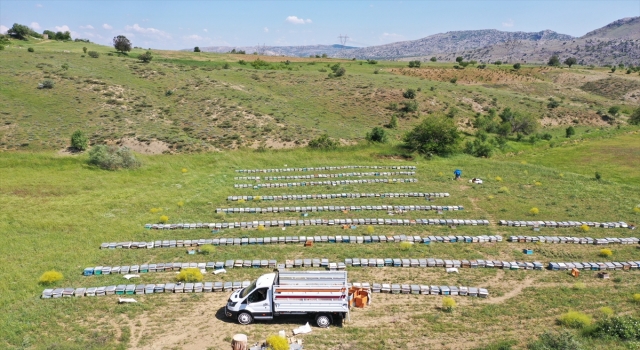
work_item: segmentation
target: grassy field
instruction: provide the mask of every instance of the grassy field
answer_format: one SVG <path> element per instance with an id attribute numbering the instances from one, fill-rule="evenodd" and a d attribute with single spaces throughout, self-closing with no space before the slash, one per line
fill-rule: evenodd
<path id="1" fill-rule="evenodd" d="M 118 275 L 81 277 L 83 267 L 178 261 L 201 262 L 241 258 L 284 259 L 300 258 L 328 258 L 334 262 L 345 258 L 426 257 L 466 259 L 474 258 L 535 261 L 607 261 L 598 257 L 599 247 L 575 245 L 537 245 L 533 257 L 525 257 L 520 251 L 531 244 L 434 244 L 401 251 L 399 244 L 344 245 L 318 244 L 311 248 L 289 245 L 238 247 L 218 247 L 213 256 L 187 255 L 184 249 L 126 250 L 108 251 L 98 250 L 100 243 L 109 241 L 212 238 L 208 230 L 148 231 L 142 225 L 158 221 L 159 215 L 168 215 L 170 222 L 236 221 L 275 217 L 256 214 L 215 215 L 215 208 L 229 206 L 288 206 L 284 203 L 226 203 L 228 195 L 408 191 L 449 192 L 452 196 L 430 203 L 466 206 L 464 211 L 444 214 L 446 218 L 528 219 L 531 206 L 540 208 L 539 220 L 620 220 L 636 224 L 639 216 L 632 210 L 640 201 L 636 170 L 624 177 L 598 182 L 576 170 L 512 158 L 489 160 L 461 156 L 445 159 L 404 161 L 384 158 L 396 151 L 389 146 L 352 146 L 329 152 L 317 152 L 300 149 L 263 153 L 248 151 L 186 155 L 142 156 L 143 167 L 134 171 L 107 172 L 86 165 L 86 156 L 61 156 L 51 153 L 12 152 L 0 154 L 3 179 L 0 186 L 0 229 L 3 233 L 0 255 L 2 260 L 0 295 L 0 347 L 36 349 L 183 349 L 225 348 L 231 335 L 242 331 L 257 341 L 281 329 L 289 330 L 306 321 L 297 317 L 243 327 L 225 319 L 221 311 L 228 294 L 156 295 L 138 297 L 138 305 L 117 305 L 114 297 L 40 300 L 39 274 L 54 268 L 66 276 L 57 286 L 84 287 L 124 283 Z M 638 306 L 631 301 L 631 294 L 640 292 L 640 275 L 636 272 L 613 271 L 611 280 L 597 280 L 594 272 L 586 272 L 577 280 L 565 273 L 544 271 L 463 270 L 453 277 L 438 269 L 348 269 L 352 281 L 474 285 L 488 288 L 492 296 L 486 300 L 457 297 L 459 308 L 452 314 L 440 312 L 441 297 L 376 295 L 370 308 L 353 311 L 351 324 L 324 330 L 316 329 L 305 337 L 305 349 L 398 349 L 423 348 L 468 349 L 487 346 L 499 340 L 513 341 L 518 349 L 547 329 L 561 329 L 553 323 L 560 314 L 573 309 L 596 315 L 598 307 L 610 306 L 619 314 L 638 314 Z M 235 169 L 336 165 L 417 165 L 418 184 L 348 186 L 249 190 L 233 189 Z M 341 228 L 312 227 L 306 228 L 225 231 L 218 236 L 244 237 L 345 234 Z M 610 138 L 589 140 L 590 149 L 565 146 L 548 150 L 567 149 L 589 165 L 599 161 L 583 154 L 614 141 L 627 146 L 621 153 L 633 152 L 634 144 L 625 140 L 630 134 L 621 133 Z M 305 200 L 306 205 L 421 204 L 425 201 L 407 199 Z M 633 237 L 636 231 L 593 229 L 586 234 L 575 229 L 543 229 L 543 234 L 603 237 Z M 440 227 L 375 227 L 376 234 L 446 234 L 452 230 Z M 532 234 L 528 229 L 492 227 L 458 227 L 459 234 Z M 259 269 L 234 269 L 222 276 L 206 275 L 205 281 L 229 281 L 255 278 L 266 271 Z M 638 259 L 638 248 L 631 246 L 613 246 L 614 255 L 608 261 Z M 388 217 L 385 212 L 317 213 L 310 217 Z M 588 348 L 627 349 L 624 343 L 583 338 Z M 141 283 L 167 283 L 174 278 L 172 273 L 143 274 Z M 453 169 L 461 168 L 465 179 L 476 176 L 486 180 L 482 186 L 451 180 Z M 439 217 L 436 213 L 412 212 L 394 217 L 411 218 Z M 358 235 L 368 234 L 365 226 L 347 232 Z M 150 208 L 163 208 L 161 213 L 150 214 Z M 575 287 L 576 282 L 584 282 L 588 288 Z M 277 218 L 296 218 L 286 214 L 278 214 Z"/>

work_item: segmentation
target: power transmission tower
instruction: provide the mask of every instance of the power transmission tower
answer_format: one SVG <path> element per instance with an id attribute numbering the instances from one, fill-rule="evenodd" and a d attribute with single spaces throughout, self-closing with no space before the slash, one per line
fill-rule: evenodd
<path id="1" fill-rule="evenodd" d="M 341 44 L 341 48 L 345 48 L 344 47 L 349 37 L 345 34 L 343 37 L 343 35 L 339 35 L 339 39 Z"/>

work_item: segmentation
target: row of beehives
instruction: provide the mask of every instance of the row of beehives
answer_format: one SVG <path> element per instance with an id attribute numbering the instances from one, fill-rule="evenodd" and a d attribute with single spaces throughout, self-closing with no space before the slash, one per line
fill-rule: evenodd
<path id="1" fill-rule="evenodd" d="M 258 173 L 281 172 L 295 172 L 318 171 L 330 170 L 353 169 L 382 169 L 405 170 L 415 170 L 417 166 L 361 166 L 356 165 L 352 166 L 332 166 L 314 167 L 292 168 L 259 169 L 238 169 L 234 172 L 243 173 Z"/>
<path id="2" fill-rule="evenodd" d="M 310 259 L 300 259 L 286 260 L 285 263 L 279 263 L 275 260 L 258 259 L 248 260 L 241 259 L 202 263 L 183 263 L 179 262 L 106 267 L 104 266 L 88 267 L 83 270 L 83 276 L 118 274 L 132 274 L 154 272 L 178 271 L 185 268 L 210 269 L 216 270 L 238 268 L 268 268 L 272 269 L 299 268 L 307 267 L 312 268 L 323 268 L 333 271 L 341 271 L 348 267 L 368 267 L 429 268 L 433 267 L 452 268 L 495 268 L 511 270 L 544 270 L 544 264 L 540 262 L 508 261 L 495 261 L 479 259 L 475 260 L 456 260 L 429 258 L 348 258 L 341 262 L 331 262 L 326 258 L 318 258 Z M 629 261 L 627 262 L 582 262 L 562 263 L 550 262 L 547 266 L 547 270 L 563 270 L 569 266 L 579 269 L 596 270 L 637 270 L 640 265 L 640 261 Z"/>
<path id="3" fill-rule="evenodd" d="M 356 227 L 356 225 L 378 225 L 401 226 L 428 225 L 448 225 L 487 226 L 491 223 L 487 220 L 447 219 L 386 219 L 364 218 L 362 219 L 322 219 L 257 221 L 243 222 L 207 223 L 190 223 L 168 224 L 146 224 L 144 228 L 151 229 L 167 230 L 178 229 L 197 229 L 201 228 L 210 229 L 225 229 L 240 228 L 255 229 L 259 227 L 267 228 L 272 227 L 311 226 L 343 226 L 343 228 Z"/>
<path id="4" fill-rule="evenodd" d="M 176 283 L 112 285 L 108 286 L 84 288 L 67 288 L 45 289 L 40 296 L 44 299 L 67 297 L 85 297 L 115 295 L 135 295 L 165 293 L 181 293 L 224 292 L 240 290 L 249 286 L 251 281 L 211 282 Z M 489 294 L 487 289 L 474 287 L 460 286 L 436 286 L 432 285 L 372 283 L 365 282 L 348 284 L 348 288 L 355 287 L 369 289 L 375 293 L 408 294 L 437 295 L 454 295 L 486 298 Z"/>
<path id="5" fill-rule="evenodd" d="M 635 237 L 621 238 L 614 238 L 610 237 L 604 238 L 578 237 L 542 236 L 510 236 L 508 239 L 509 242 L 533 242 L 567 244 L 593 244 L 597 245 L 620 244 L 628 245 L 629 244 L 639 244 L 640 239 Z"/>
<path id="6" fill-rule="evenodd" d="M 259 196 L 228 196 L 226 201 L 237 201 L 241 200 L 246 201 L 272 201 L 295 200 L 327 199 L 354 198 L 402 198 L 413 197 L 440 198 L 449 197 L 450 193 L 433 193 L 411 192 L 407 192 L 403 193 L 345 193 L 323 194 L 301 194 L 293 195 Z"/>
<path id="7" fill-rule="evenodd" d="M 315 181 L 301 182 L 279 183 L 264 183 L 253 185 L 255 184 L 234 184 L 234 188 L 255 188 L 253 189 L 266 188 L 291 187 L 306 186 L 322 186 L 327 185 L 332 186 L 356 184 L 388 183 L 414 183 L 419 181 L 414 178 L 399 179 L 393 178 L 391 179 L 365 179 L 351 180 L 329 181 Z"/>
<path id="8" fill-rule="evenodd" d="M 604 222 L 578 221 L 519 221 L 503 220 L 499 220 L 499 224 L 503 226 L 520 227 L 551 227 L 555 228 L 560 227 L 580 227 L 584 225 L 591 227 L 616 228 L 627 228 L 631 227 L 626 223 L 624 222 Z"/>
<path id="9" fill-rule="evenodd" d="M 269 181 L 276 180 L 291 180 L 304 179 L 327 178 L 352 177 L 362 177 L 385 176 L 414 176 L 416 172 L 411 171 L 409 172 L 357 172 L 347 173 L 325 174 L 301 175 L 277 176 L 266 176 L 262 178 L 259 176 L 242 176 L 234 177 L 234 180 L 265 180 Z"/>
<path id="10" fill-rule="evenodd" d="M 242 245 L 285 244 L 300 244 L 308 242 L 319 243 L 354 243 L 358 244 L 375 243 L 411 242 L 415 243 L 430 244 L 431 242 L 444 243 L 454 243 L 458 242 L 471 243 L 478 243 L 501 242 L 503 237 L 496 235 L 468 236 L 409 236 L 405 235 L 383 236 L 376 235 L 354 236 L 346 236 L 338 235 L 336 236 L 279 236 L 281 237 L 235 238 L 194 239 L 164 240 L 160 240 L 145 242 L 113 242 L 101 244 L 101 249 L 138 249 L 194 247 L 205 245 Z"/>
<path id="11" fill-rule="evenodd" d="M 442 206 L 428 205 L 424 206 L 416 205 L 372 205 L 367 206 L 317 206 L 295 207 L 281 207 L 243 208 L 239 207 L 231 208 L 216 208 L 216 213 L 225 213 L 229 214 L 234 213 L 260 213 L 309 212 L 338 211 L 375 211 L 394 211 L 398 212 L 413 211 L 455 211 L 464 210 L 463 206 L 456 205 L 452 206 Z"/>

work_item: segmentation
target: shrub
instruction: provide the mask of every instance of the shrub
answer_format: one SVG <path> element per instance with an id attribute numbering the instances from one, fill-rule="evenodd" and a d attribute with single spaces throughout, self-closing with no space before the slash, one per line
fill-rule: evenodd
<path id="1" fill-rule="evenodd" d="M 288 350 L 290 347 L 287 339 L 278 335 L 273 334 L 275 335 L 271 335 L 266 338 L 266 343 L 268 347 L 268 349 L 273 350 Z"/>
<path id="2" fill-rule="evenodd" d="M 530 209 L 529 212 L 531 215 L 535 216 L 539 214 L 539 209 L 536 207 L 534 207 Z"/>
<path id="3" fill-rule="evenodd" d="M 177 275 L 176 280 L 180 282 L 200 282 L 203 280 L 203 276 L 201 272 L 198 268 L 186 268 L 181 270 L 179 274 Z"/>
<path id="4" fill-rule="evenodd" d="M 541 335 L 538 340 L 528 344 L 527 348 L 530 350 L 582 350 L 583 348 L 581 344 L 572 333 L 565 331 L 557 333 L 547 331 Z"/>
<path id="5" fill-rule="evenodd" d="M 239 199 L 237 202 L 241 204 L 246 202 L 245 199 Z"/>
<path id="6" fill-rule="evenodd" d="M 184 202 L 183 201 L 179 201 L 176 203 L 178 207 L 182 208 L 184 206 Z"/>
<path id="7" fill-rule="evenodd" d="M 145 63 L 149 63 L 153 58 L 151 51 L 147 50 L 144 54 L 140 54 L 138 57 L 139 60 Z"/>
<path id="8" fill-rule="evenodd" d="M 633 113 L 631 115 L 628 120 L 628 123 L 634 125 L 640 125 L 640 107 L 636 109 L 635 109 Z"/>
<path id="9" fill-rule="evenodd" d="M 498 191 L 500 193 L 502 193 L 509 194 L 510 192 L 508 188 L 503 186 L 504 187 L 499 188 Z"/>
<path id="10" fill-rule="evenodd" d="M 87 149 L 88 147 L 88 138 L 82 131 L 78 130 L 72 134 L 71 139 L 71 147 L 79 151 L 83 151 Z"/>
<path id="11" fill-rule="evenodd" d="M 95 51 L 88 51 L 87 54 L 88 55 L 92 58 L 97 58 L 99 57 L 99 53 Z"/>
<path id="12" fill-rule="evenodd" d="M 495 179 L 495 181 L 500 182 L 504 181 L 503 180 L 500 176 L 496 176 Z"/>
<path id="13" fill-rule="evenodd" d="M 430 60 L 432 62 L 436 62 L 437 60 L 438 59 L 434 56 L 435 57 L 431 57 Z"/>
<path id="14" fill-rule="evenodd" d="M 402 251 L 406 251 L 410 250 L 413 245 L 411 242 L 410 242 L 405 241 L 400 243 L 400 248 Z"/>
<path id="15" fill-rule="evenodd" d="M 199 253 L 205 255 L 210 255 L 214 253 L 215 252 L 215 248 L 214 246 L 210 244 L 205 244 L 207 245 L 202 245 L 199 249 Z"/>
<path id="16" fill-rule="evenodd" d="M 640 303 L 640 293 L 635 293 L 632 298 L 634 302 L 639 303 Z"/>
<path id="17" fill-rule="evenodd" d="M 588 225 L 584 224 L 580 226 L 580 230 L 583 232 L 588 232 L 590 228 Z"/>
<path id="18" fill-rule="evenodd" d="M 515 70 L 519 70 L 521 68 L 521 64 L 519 63 L 517 63 L 513 65 L 513 67 Z"/>
<path id="19" fill-rule="evenodd" d="M 619 317 L 614 317 L 604 318 L 598 321 L 593 328 L 589 332 L 590 335 L 597 338 L 618 338 L 622 340 L 640 340 L 640 319 L 632 316 L 621 316 Z"/>
<path id="20" fill-rule="evenodd" d="M 414 99 L 416 96 L 416 91 L 413 89 L 410 88 L 403 92 L 403 97 L 409 99 Z"/>
<path id="21" fill-rule="evenodd" d="M 458 142 L 460 138 L 455 122 L 449 118 L 440 116 L 433 118 L 426 118 L 412 130 L 407 133 L 404 137 L 404 147 L 412 151 L 416 151 L 425 155 L 436 155 L 445 156 L 456 152 Z"/>
<path id="22" fill-rule="evenodd" d="M 135 157 L 132 151 L 126 147 L 121 147 L 101 145 L 96 145 L 89 152 L 89 164 L 95 165 L 103 169 L 109 170 L 126 169 L 133 169 L 138 168 L 141 164 Z"/>
<path id="23" fill-rule="evenodd" d="M 456 307 L 456 301 L 451 297 L 443 297 L 442 302 L 442 310 L 446 312 L 452 312 Z"/>
<path id="24" fill-rule="evenodd" d="M 230 68 L 230 64 L 227 62 L 223 64 L 222 68 L 224 69 L 228 69 Z"/>
<path id="25" fill-rule="evenodd" d="M 151 208 L 150 211 L 150 213 L 155 214 L 162 211 L 162 209 L 160 208 Z"/>
<path id="26" fill-rule="evenodd" d="M 369 225 L 366 230 L 367 230 L 367 233 L 374 233 L 375 230 L 373 226 Z"/>
<path id="27" fill-rule="evenodd" d="M 577 290 L 582 290 L 586 289 L 586 287 L 585 283 L 581 282 L 577 282 L 573 284 L 572 289 Z"/>
<path id="28" fill-rule="evenodd" d="M 173 95 L 174 91 L 173 93 L 173 90 L 168 90 L 165 92 L 165 96 L 168 96 L 166 97 Z"/>
<path id="29" fill-rule="evenodd" d="M 5 48 L 5 46 L 0 44 L 0 51 L 4 50 Z"/>
<path id="30" fill-rule="evenodd" d="M 201 49 L 197 46 L 195 47 L 194 48 L 194 52 L 201 52 Z"/>
<path id="31" fill-rule="evenodd" d="M 592 323 L 592 319 L 589 315 L 576 311 L 569 311 L 569 312 L 561 315 L 558 320 L 559 324 L 572 328 L 583 328 L 590 325 Z"/>
<path id="32" fill-rule="evenodd" d="M 55 82 L 51 80 L 44 80 L 41 84 L 41 88 L 46 89 L 50 89 L 54 88 Z"/>
<path id="33" fill-rule="evenodd" d="M 599 314 L 603 317 L 610 317 L 614 315 L 614 311 L 612 308 L 608 307 L 602 307 L 598 309 Z"/>
<path id="34" fill-rule="evenodd" d="M 169 217 L 166 215 L 162 215 L 161 217 L 160 215 L 159 222 L 163 223 L 167 223 L 169 221 Z"/>
<path id="35" fill-rule="evenodd" d="M 638 213 L 640 213 L 640 207 L 637 206 L 633 208 L 633 212 L 637 214 Z"/>
<path id="36" fill-rule="evenodd" d="M 386 143 L 387 141 L 387 137 L 386 132 L 383 128 L 379 127 L 375 127 L 371 130 L 372 131 L 367 133 L 365 137 L 367 141 L 381 143 Z"/>
<path id="37" fill-rule="evenodd" d="M 575 128 L 574 130 L 573 126 L 568 126 L 570 127 L 566 128 L 565 133 L 566 131 L 566 137 L 569 138 L 574 135 L 575 135 Z"/>
<path id="38" fill-rule="evenodd" d="M 45 272 L 40 276 L 39 281 L 40 284 L 51 284 L 55 282 L 59 281 L 63 279 L 63 275 L 59 272 L 54 270 L 50 270 Z"/>
<path id="39" fill-rule="evenodd" d="M 408 66 L 408 67 L 413 68 L 419 68 L 421 65 L 421 61 L 417 60 L 413 60 L 415 61 L 409 61 Z"/>
<path id="40" fill-rule="evenodd" d="M 457 78 L 455 77 L 450 79 L 450 83 L 455 84 L 456 84 L 457 80 Z"/>
<path id="41" fill-rule="evenodd" d="M 337 148 L 339 144 L 339 142 L 334 140 L 327 135 L 329 134 L 324 134 L 313 140 L 309 141 L 308 146 L 309 148 L 328 150 Z"/>
<path id="42" fill-rule="evenodd" d="M 185 168 L 182 168 L 181 171 L 182 173 L 186 173 L 189 171 Z"/>
<path id="43" fill-rule="evenodd" d="M 87 53 L 87 47 L 83 47 L 82 49 L 85 54 Z"/>
<path id="44" fill-rule="evenodd" d="M 417 111 L 419 106 L 417 101 L 413 100 L 409 100 L 411 101 L 403 101 L 402 103 L 403 107 L 401 109 L 402 112 L 408 113 L 412 113 Z"/>
<path id="45" fill-rule="evenodd" d="M 600 173 L 596 171 L 595 174 L 595 179 L 598 181 L 600 181 L 602 177 Z"/>
<path id="46" fill-rule="evenodd" d="M 30 47 L 26 50 L 28 50 L 28 52 L 34 52 L 34 48 L 32 47 Z"/>
<path id="47" fill-rule="evenodd" d="M 612 256 L 613 254 L 612 250 L 607 248 L 600 249 L 599 256 L 607 258 Z"/>
<path id="48" fill-rule="evenodd" d="M 262 199 L 262 197 L 260 196 L 254 196 L 254 201 L 261 201 Z"/>
<path id="49" fill-rule="evenodd" d="M 260 231 L 264 231 L 265 229 L 264 225 L 258 225 L 257 230 Z"/>

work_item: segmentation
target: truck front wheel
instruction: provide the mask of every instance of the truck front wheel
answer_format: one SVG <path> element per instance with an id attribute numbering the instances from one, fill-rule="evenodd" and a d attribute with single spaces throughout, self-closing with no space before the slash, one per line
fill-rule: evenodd
<path id="1" fill-rule="evenodd" d="M 252 315 L 246 312 L 243 312 L 239 314 L 237 318 L 238 322 L 243 325 L 247 325 L 252 323 L 253 319 Z"/>
<path id="2" fill-rule="evenodd" d="M 325 314 L 321 314 L 317 316 L 316 317 L 316 323 L 318 327 L 323 328 L 328 328 L 331 323 L 331 317 Z"/>

